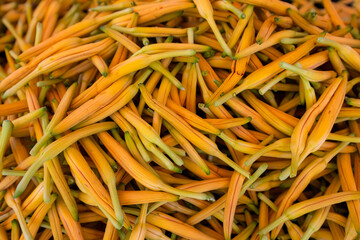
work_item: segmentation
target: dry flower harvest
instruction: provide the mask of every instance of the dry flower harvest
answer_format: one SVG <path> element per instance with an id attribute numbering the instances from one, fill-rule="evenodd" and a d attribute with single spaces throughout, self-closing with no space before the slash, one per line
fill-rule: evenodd
<path id="1" fill-rule="evenodd" d="M 360 0 L 311 0 L 52 0 L 1 0 L 0 5 L 0 229 L 0 239 L 109 240 L 217 240 L 324 239 L 329 240 L 360 238 Z"/>

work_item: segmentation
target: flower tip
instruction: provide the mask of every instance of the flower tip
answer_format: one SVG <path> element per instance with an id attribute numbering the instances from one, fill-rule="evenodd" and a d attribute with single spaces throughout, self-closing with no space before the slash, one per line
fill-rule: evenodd
<path id="1" fill-rule="evenodd" d="M 47 196 L 45 197 L 44 195 L 43 199 L 44 203 L 49 204 L 51 200 L 49 196 Z"/>
<path id="2" fill-rule="evenodd" d="M 2 124 L 3 127 L 13 127 L 13 124 L 11 120 L 4 120 Z"/>
<path id="3" fill-rule="evenodd" d="M 189 51 L 191 51 L 189 55 L 195 55 L 196 54 L 196 50 L 192 49 Z"/>
<path id="4" fill-rule="evenodd" d="M 178 167 L 175 166 L 173 170 L 174 172 L 178 173 L 182 173 L 182 169 Z"/>
<path id="5" fill-rule="evenodd" d="M 279 180 L 282 181 L 286 180 L 289 176 L 290 175 L 286 172 L 282 172 L 279 177 Z"/>
<path id="6" fill-rule="evenodd" d="M 16 188 L 14 194 L 13 198 L 15 199 L 19 197 L 22 193 L 23 192 L 17 189 L 19 188 Z"/>
<path id="7" fill-rule="evenodd" d="M 37 150 L 36 152 L 34 148 L 32 149 L 31 149 L 29 153 L 30 153 L 31 156 L 35 157 L 37 153 Z"/>
<path id="8" fill-rule="evenodd" d="M 324 43 L 325 39 L 324 37 L 318 37 L 317 40 L 318 43 Z"/>
<path id="9" fill-rule="evenodd" d="M 325 37 L 327 33 L 327 31 L 324 31 L 320 33 L 319 36 L 321 37 Z"/>
<path id="10" fill-rule="evenodd" d="M 114 163 L 110 165 L 114 172 L 117 172 L 118 171 L 118 167 L 116 163 Z"/>
<path id="11" fill-rule="evenodd" d="M 343 76 L 344 76 L 348 74 L 348 72 L 345 68 L 344 71 L 343 69 L 340 75 Z"/>
<path id="12" fill-rule="evenodd" d="M 246 161 L 245 161 L 244 165 L 247 167 L 251 165 L 252 163 L 252 162 L 248 160 Z"/>
<path id="13" fill-rule="evenodd" d="M 208 201 L 215 202 L 215 197 L 211 194 L 207 194 L 207 199 L 206 200 Z"/>
<path id="14" fill-rule="evenodd" d="M 256 38 L 256 43 L 260 45 L 263 43 L 263 38 L 258 38 L 257 40 Z"/>
<path id="15" fill-rule="evenodd" d="M 352 100 L 350 99 L 352 98 L 346 97 L 345 96 L 345 100 L 347 104 L 351 105 Z"/>
<path id="16" fill-rule="evenodd" d="M 128 230 L 129 230 L 129 226 L 128 225 L 124 225 L 124 220 L 122 219 L 118 219 L 119 227 L 120 230 L 123 226 L 124 227 Z"/>
<path id="17" fill-rule="evenodd" d="M 5 92 L 2 96 L 3 101 L 4 100 L 8 97 L 9 97 L 9 95 L 6 90 Z"/>
<path id="18" fill-rule="evenodd" d="M 291 173 L 290 176 L 290 178 L 293 178 L 297 176 L 297 173 Z"/>

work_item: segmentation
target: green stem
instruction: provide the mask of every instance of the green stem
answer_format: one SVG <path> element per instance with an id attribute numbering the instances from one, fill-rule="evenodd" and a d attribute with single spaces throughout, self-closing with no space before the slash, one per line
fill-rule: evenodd
<path id="1" fill-rule="evenodd" d="M 4 120 L 2 126 L 0 138 L 0 172 L 2 171 L 3 167 L 3 159 L 8 142 L 12 132 L 13 126 L 12 122 L 9 120 Z"/>

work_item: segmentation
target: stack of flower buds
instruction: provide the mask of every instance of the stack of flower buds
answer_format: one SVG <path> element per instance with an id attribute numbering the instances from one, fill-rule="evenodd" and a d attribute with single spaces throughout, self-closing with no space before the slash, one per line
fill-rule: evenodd
<path id="1" fill-rule="evenodd" d="M 360 238 L 360 68 L 360 0 L 294 0 L 290 3 L 278 0 L 18 0 L 3 0 L 0 5 L 0 239 L 5 239 L 138 240 L 215 240 L 318 239 L 335 240 Z"/>

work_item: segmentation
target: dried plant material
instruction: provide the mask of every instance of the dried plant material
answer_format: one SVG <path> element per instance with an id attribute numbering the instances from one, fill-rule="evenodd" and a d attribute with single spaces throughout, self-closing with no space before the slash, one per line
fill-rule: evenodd
<path id="1" fill-rule="evenodd" d="M 323 1 L 241 0 L 110 0 L 106 1 L 60 0 L 19 1 L 3 0 L 0 4 L 2 31 L 0 35 L 0 233 L 0 239 L 110 239 L 152 240 L 191 239 L 249 239 L 254 240 L 277 239 L 357 239 L 360 229 L 360 121 L 360 37 L 359 28 L 360 4 L 358 0 Z"/>

